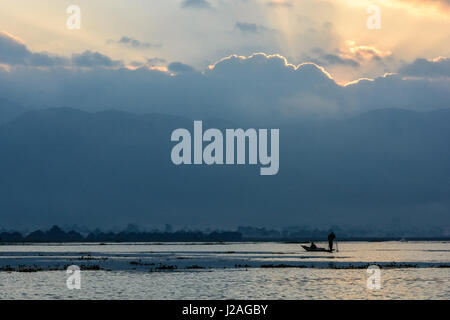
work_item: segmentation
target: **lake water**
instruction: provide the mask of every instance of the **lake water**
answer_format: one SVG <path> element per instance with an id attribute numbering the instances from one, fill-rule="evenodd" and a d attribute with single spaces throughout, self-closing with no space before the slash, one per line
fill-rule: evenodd
<path id="1" fill-rule="evenodd" d="M 297 244 L 275 243 L 258 243 L 208 244 L 202 243 L 154 244 L 68 244 L 0 245 L 0 270 L 45 270 L 36 272 L 26 272 L 6 271 L 0 272 L 0 299 L 450 299 L 450 242 L 339 242 L 339 253 L 318 253 L 306 252 Z M 68 265 L 77 265 L 87 269 L 100 268 L 94 271 L 81 270 L 81 290 L 69 290 L 66 285 L 68 275 L 63 269 Z M 367 287 L 368 274 L 366 267 L 373 264 L 381 265 L 381 288 L 373 291 Z M 44 271 L 49 269 L 60 269 L 56 271 Z M 324 243 L 316 244 L 325 247 Z"/>

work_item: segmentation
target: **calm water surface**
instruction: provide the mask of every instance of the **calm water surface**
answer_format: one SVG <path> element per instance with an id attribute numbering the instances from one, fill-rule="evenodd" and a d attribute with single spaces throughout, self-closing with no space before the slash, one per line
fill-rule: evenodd
<path id="1" fill-rule="evenodd" d="M 96 264 L 110 270 L 81 271 L 81 290 L 68 290 L 66 286 L 67 275 L 65 271 L 11 272 L 0 272 L 0 299 L 449 299 L 450 295 L 450 265 L 450 242 L 382 242 L 376 243 L 339 243 L 339 253 L 307 253 L 297 244 L 269 243 L 211 244 L 113 244 L 109 245 L 83 244 L 0 246 L 0 267 L 8 265 L 49 266 L 71 264 Z M 366 269 L 354 269 L 350 267 L 375 263 L 393 264 L 395 268 L 381 268 L 381 290 L 368 290 L 366 284 L 367 276 Z M 177 267 L 175 271 L 155 271 L 151 265 L 169 265 Z M 292 268 L 267 268 L 271 266 L 292 266 Z M 203 269 L 189 270 L 189 266 L 199 266 Z M 130 261 L 139 262 L 137 266 Z"/>

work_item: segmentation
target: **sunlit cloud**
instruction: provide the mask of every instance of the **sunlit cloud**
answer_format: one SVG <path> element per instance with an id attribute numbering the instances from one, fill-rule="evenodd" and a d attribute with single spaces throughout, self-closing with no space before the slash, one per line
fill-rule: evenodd
<path id="1" fill-rule="evenodd" d="M 361 82 L 365 81 L 372 82 L 376 80 L 369 78 L 361 78 L 359 79 L 355 79 L 357 80 L 350 81 L 342 85 L 345 86 L 343 87 L 359 84 Z"/>
<path id="2" fill-rule="evenodd" d="M 7 72 L 10 72 L 11 71 L 11 67 L 10 66 L 6 64 L 1 64 L 0 62 L 0 70 Z"/>
<path id="3" fill-rule="evenodd" d="M 21 39 L 6 32 L 0 32 L 0 63 L 8 65 L 25 65 L 39 67 L 43 67 L 60 66 L 65 65 L 69 62 L 67 58 L 51 54 L 45 51 L 39 52 L 32 52 Z"/>
<path id="4" fill-rule="evenodd" d="M 329 79 L 333 79 L 330 73 L 329 73 L 321 66 L 315 63 L 311 62 L 307 62 L 301 63 L 296 65 L 288 62 L 287 58 L 279 54 L 255 53 L 249 56 L 232 55 L 223 58 L 213 64 L 208 66 L 207 70 L 212 70 L 218 65 L 228 61 L 241 61 L 245 62 L 247 60 L 256 60 L 260 58 L 265 64 L 267 60 L 281 61 L 284 67 L 294 70 L 297 70 L 308 65 L 313 66 L 318 69 Z"/>
<path id="5" fill-rule="evenodd" d="M 436 58 L 432 59 L 428 59 L 418 58 L 413 62 L 405 65 L 400 68 L 399 73 L 409 78 L 423 78 L 432 79 L 439 78 L 450 79 L 450 58 L 440 56 Z"/>
<path id="6" fill-rule="evenodd" d="M 428 18 L 432 18 L 445 19 L 450 15 L 450 1 L 446 0 L 379 0 L 375 2 L 371 0 L 361 0 L 357 1 L 351 0 L 345 0 L 345 2 L 348 6 L 366 8 L 374 4 L 378 5 L 382 8 L 394 8 L 403 9 L 407 10 L 407 13 Z"/>
<path id="7" fill-rule="evenodd" d="M 388 51 L 383 51 L 376 48 L 372 46 L 357 45 L 352 41 L 348 43 L 349 45 L 347 53 L 342 54 L 343 57 L 350 56 L 355 58 L 359 60 L 380 59 L 392 55 L 392 52 Z"/>
<path id="8" fill-rule="evenodd" d="M 448 0 L 394 0 L 396 1 L 405 3 L 413 6 L 420 7 L 432 7 L 445 11 L 450 11 L 450 1 Z"/>
<path id="9" fill-rule="evenodd" d="M 156 66 L 141 64 L 137 64 L 135 65 L 131 64 L 123 67 L 124 68 L 128 70 L 133 71 L 143 68 L 147 70 L 153 71 L 157 71 L 163 73 L 169 73 L 169 71 L 167 67 L 161 66 Z"/>

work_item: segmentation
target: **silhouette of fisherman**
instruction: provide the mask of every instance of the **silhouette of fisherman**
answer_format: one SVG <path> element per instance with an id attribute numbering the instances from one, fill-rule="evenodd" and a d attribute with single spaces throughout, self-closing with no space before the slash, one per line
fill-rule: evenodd
<path id="1" fill-rule="evenodd" d="M 328 235 L 329 250 L 332 251 L 333 249 L 333 244 L 334 240 L 336 237 L 336 236 L 333 231 Z"/>

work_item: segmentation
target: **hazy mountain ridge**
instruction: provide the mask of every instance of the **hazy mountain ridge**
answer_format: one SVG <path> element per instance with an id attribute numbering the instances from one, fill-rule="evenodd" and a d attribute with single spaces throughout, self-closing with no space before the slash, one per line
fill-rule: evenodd
<path id="1" fill-rule="evenodd" d="M 284 226 L 289 224 L 346 223 L 387 223 L 396 219 L 414 224 L 449 225 L 450 165 L 450 149 L 448 145 L 450 134 L 450 109 L 424 113 L 391 109 L 374 111 L 344 120 L 332 120 L 280 126 L 280 173 L 275 177 L 262 177 L 258 175 L 259 166 L 174 166 L 170 160 L 170 152 L 173 145 L 170 141 L 171 130 L 182 127 L 192 130 L 192 120 L 180 117 L 156 114 L 137 115 L 119 111 L 108 111 L 89 113 L 67 107 L 27 112 L 0 126 L 0 176 L 0 213 L 4 226 L 44 226 L 50 223 L 74 223 L 99 226 L 122 225 L 131 222 L 146 225 L 169 223 L 176 225 L 223 227 L 242 225 Z M 204 128 L 211 127 L 225 128 L 233 124 L 218 120 L 204 121 Z"/>
<path id="2" fill-rule="evenodd" d="M 4 124 L 21 115 L 28 111 L 28 109 L 20 105 L 3 98 L 0 98 L 0 125 Z"/>

